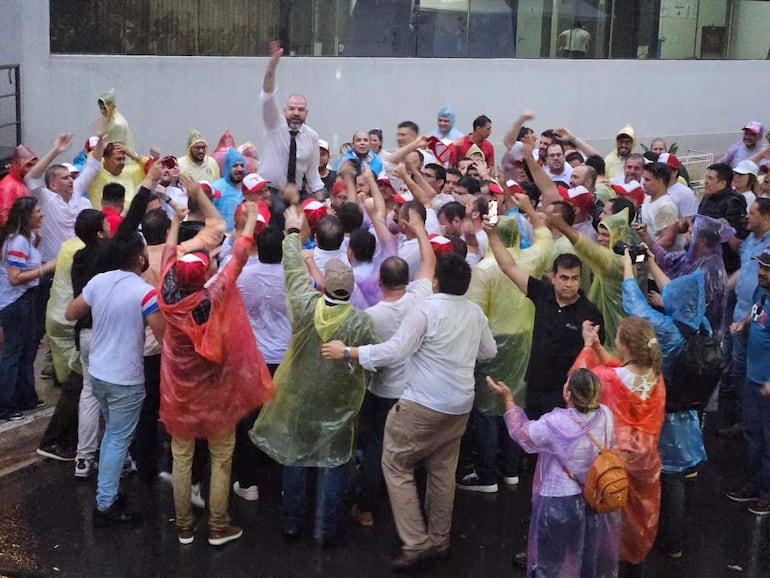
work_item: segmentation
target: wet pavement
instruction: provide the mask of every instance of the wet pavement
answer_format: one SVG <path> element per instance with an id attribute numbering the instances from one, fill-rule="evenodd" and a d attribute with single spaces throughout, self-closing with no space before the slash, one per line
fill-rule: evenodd
<path id="1" fill-rule="evenodd" d="M 130 503 L 141 508 L 145 518 L 134 527 L 93 528 L 91 521 L 96 479 L 78 480 L 73 477 L 73 464 L 41 460 L 0 478 L 0 575 L 17 576 L 147 577 L 151 576 L 368 577 L 391 576 L 386 564 L 399 547 L 386 499 L 375 515 L 374 528 L 360 528 L 349 519 L 344 547 L 325 551 L 314 545 L 307 531 L 297 543 L 285 544 L 279 531 L 279 467 L 270 464 L 263 469 L 258 502 L 246 502 L 235 496 L 231 502 L 231 514 L 244 530 L 242 539 L 218 549 L 208 545 L 201 511 L 195 544 L 183 546 L 177 542 L 171 486 L 159 480 L 149 484 L 134 475 L 122 481 Z M 742 442 L 715 438 L 707 425 L 707 445 L 711 460 L 704 465 L 689 510 L 689 531 L 683 559 L 671 560 L 655 549 L 648 558 L 648 576 L 693 577 L 770 576 L 770 515 L 763 518 L 748 513 L 745 506 L 725 499 L 722 492 L 740 482 Z M 512 568 L 511 555 L 525 548 L 526 517 L 530 493 L 528 478 L 515 491 L 502 486 L 497 495 L 457 491 L 450 557 L 423 569 L 420 575 L 447 577 L 485 577 L 525 576 L 524 571 Z"/>

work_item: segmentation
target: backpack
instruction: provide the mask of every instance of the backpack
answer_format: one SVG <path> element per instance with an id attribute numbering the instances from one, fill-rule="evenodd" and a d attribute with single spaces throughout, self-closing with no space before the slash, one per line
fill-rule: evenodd
<path id="1" fill-rule="evenodd" d="M 674 321 L 685 340 L 685 344 L 674 360 L 670 374 L 666 381 L 666 410 L 670 412 L 703 408 L 722 377 L 725 365 L 720 339 L 701 325 L 697 331 L 682 323 Z"/>
<path id="2" fill-rule="evenodd" d="M 586 435 L 600 451 L 587 470 L 585 483 L 581 483 L 562 463 L 561 467 L 567 475 L 581 487 L 585 501 L 594 511 L 600 514 L 608 513 L 624 507 L 628 501 L 629 485 L 624 459 L 607 445 L 607 437 L 605 428 L 605 441 L 603 448 L 588 431 Z"/>

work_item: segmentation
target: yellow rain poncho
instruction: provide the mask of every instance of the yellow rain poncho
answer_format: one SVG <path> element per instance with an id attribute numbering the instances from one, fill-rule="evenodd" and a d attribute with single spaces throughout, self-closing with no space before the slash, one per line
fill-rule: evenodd
<path id="1" fill-rule="evenodd" d="M 73 291 L 71 271 L 74 254 L 86 245 L 76 237 L 63 242 L 57 258 L 56 268 L 46 309 L 46 315 L 45 326 L 51 348 L 52 357 L 57 379 L 60 383 L 64 383 L 73 371 L 82 375 L 82 371 L 79 352 L 76 348 L 75 335 L 75 322 L 67 321 L 64 316 L 65 309 L 73 299 Z"/>
<path id="2" fill-rule="evenodd" d="M 619 322 L 625 315 L 623 308 L 622 299 L 623 266 L 621 256 L 614 253 L 611 248 L 618 241 L 631 243 L 631 229 L 628 223 L 628 210 L 625 209 L 614 215 L 610 215 L 600 222 L 600 226 L 604 226 L 610 234 L 609 248 L 605 247 L 594 242 L 582 235 L 574 247 L 575 252 L 583 262 L 593 273 L 593 280 L 587 296 L 589 300 L 595 304 L 602 313 L 605 323 L 605 340 L 604 344 L 607 349 L 614 352 L 614 340 Z"/>
<path id="3" fill-rule="evenodd" d="M 303 262 L 298 234 L 290 234 L 284 241 L 284 266 L 289 314 L 292 325 L 292 337 L 283 360 L 274 376 L 276 396 L 264 406 L 250 433 L 251 440 L 271 457 L 283 465 L 310 467 L 336 467 L 349 461 L 352 455 L 356 419 L 365 394 L 366 378 L 364 370 L 356 364 L 352 373 L 345 362 L 325 360 L 320 353 L 322 343 L 332 340 L 341 340 L 351 347 L 378 342 L 369 315 L 347 304 L 330 306 L 310 284 Z"/>
<path id="4" fill-rule="evenodd" d="M 181 172 L 186 173 L 197 181 L 207 181 L 212 182 L 220 178 L 220 171 L 219 166 L 214 158 L 207 153 L 203 161 L 200 165 L 194 163 L 190 151 L 191 147 L 197 143 L 204 143 L 208 148 L 208 144 L 200 131 L 193 129 L 189 135 L 186 147 L 185 155 L 179 157 L 178 160 Z"/>
<path id="5" fill-rule="evenodd" d="M 485 381 L 487 374 L 509 385 L 518 404 L 524 405 L 525 377 L 530 353 L 535 312 L 534 305 L 501 270 L 491 253 L 481 261 L 474 269 L 467 297 L 479 306 L 487 317 L 490 329 L 495 339 L 498 349 L 497 356 L 490 361 L 478 362 L 475 373 L 476 391 L 474 407 L 484 415 L 503 415 L 505 408 L 501 397 L 491 392 Z M 519 266 L 532 276 L 539 279 L 548 271 L 553 250 L 553 239 L 548 227 L 535 228 L 533 245 L 526 249 L 519 249 L 520 234 L 517 217 L 502 217 L 498 226 L 498 234 Z"/>
<path id="6" fill-rule="evenodd" d="M 119 142 L 123 144 L 132 152 L 136 152 L 135 142 L 126 118 L 118 111 L 116 103 L 114 89 L 111 89 L 99 97 L 98 104 L 103 105 L 106 110 L 107 128 L 107 140 L 110 142 Z M 129 158 L 126 162 L 132 162 Z"/>

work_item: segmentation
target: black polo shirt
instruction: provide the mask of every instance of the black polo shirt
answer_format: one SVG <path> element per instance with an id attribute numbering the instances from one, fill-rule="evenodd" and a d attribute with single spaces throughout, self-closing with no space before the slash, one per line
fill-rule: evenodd
<path id="1" fill-rule="evenodd" d="M 602 326 L 601 339 L 604 339 L 603 318 L 598 308 L 581 293 L 577 301 L 573 304 L 562 307 L 557 303 L 553 286 L 530 276 L 527 288 L 527 296 L 535 305 L 535 315 L 531 353 L 526 376 L 527 389 L 534 391 L 560 391 L 566 379 L 567 372 L 583 347 L 582 326 L 584 320 L 589 320 Z"/>

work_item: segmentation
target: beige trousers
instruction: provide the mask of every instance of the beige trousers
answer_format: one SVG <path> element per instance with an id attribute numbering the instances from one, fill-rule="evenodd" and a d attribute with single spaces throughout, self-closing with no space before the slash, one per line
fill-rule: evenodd
<path id="1" fill-rule="evenodd" d="M 467 425 L 468 414 L 458 415 L 443 414 L 411 401 L 399 400 L 389 412 L 385 427 L 383 446 L 382 467 L 397 530 L 403 545 L 402 550 L 409 555 L 434 547 L 448 547 L 450 534 L 455 490 L 455 474 L 459 453 L 461 437 Z M 424 511 L 427 517 L 427 523 L 422 514 L 414 474 L 415 465 L 422 460 L 426 461 L 427 479 Z"/>
<path id="2" fill-rule="evenodd" d="M 225 529 L 230 522 L 228 510 L 232 457 L 235 444 L 235 428 L 217 438 L 208 440 L 211 468 L 209 499 L 209 529 Z M 177 528 L 192 528 L 195 524 L 190 500 L 192 464 L 196 440 L 184 440 L 172 437 L 173 473 L 173 489 Z"/>

